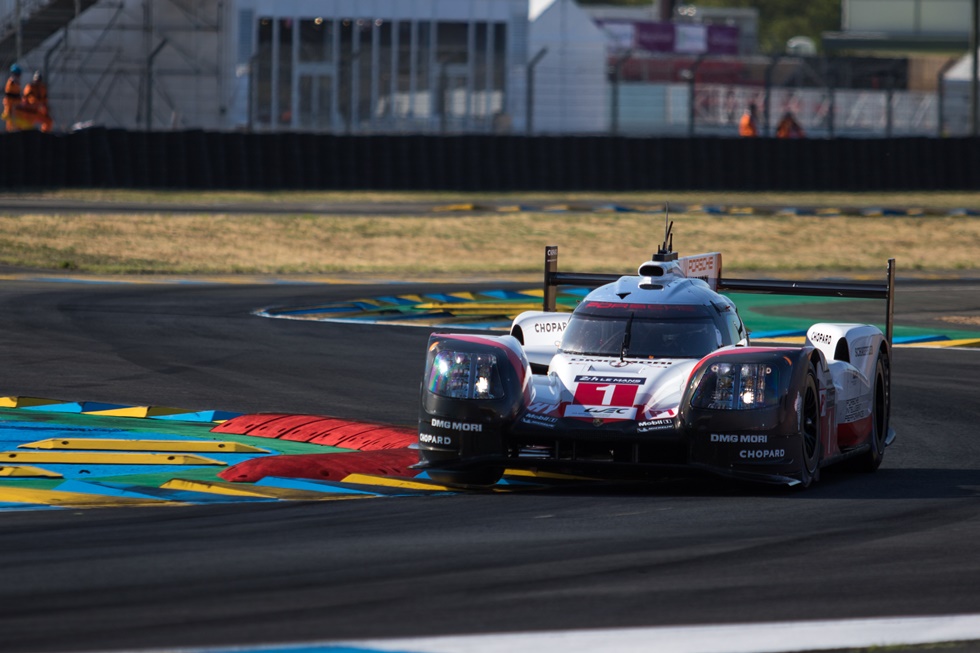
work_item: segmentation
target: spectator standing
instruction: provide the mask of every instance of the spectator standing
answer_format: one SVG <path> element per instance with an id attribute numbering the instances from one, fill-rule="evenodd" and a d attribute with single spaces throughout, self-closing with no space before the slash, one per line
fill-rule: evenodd
<path id="1" fill-rule="evenodd" d="M 6 124 L 6 129 L 9 133 L 17 130 L 14 122 L 14 114 L 22 99 L 21 77 L 22 71 L 19 65 L 15 63 L 10 67 L 10 76 L 6 82 L 3 100 L 3 112 L 2 117 Z"/>
<path id="2" fill-rule="evenodd" d="M 32 81 L 25 86 L 23 94 L 25 107 L 29 111 L 35 113 L 42 132 L 50 132 L 53 124 L 53 121 L 49 114 L 47 87 L 43 79 L 41 72 L 37 71 L 34 75 Z"/>
<path id="3" fill-rule="evenodd" d="M 742 116 L 739 123 L 739 136 L 744 137 L 754 137 L 758 136 L 757 109 L 755 103 L 750 103 L 745 112 Z"/>
<path id="4" fill-rule="evenodd" d="M 777 127 L 776 134 L 777 138 L 787 138 L 791 139 L 800 138 L 805 138 L 805 133 L 802 127 L 795 118 L 792 112 L 786 110 Z"/>

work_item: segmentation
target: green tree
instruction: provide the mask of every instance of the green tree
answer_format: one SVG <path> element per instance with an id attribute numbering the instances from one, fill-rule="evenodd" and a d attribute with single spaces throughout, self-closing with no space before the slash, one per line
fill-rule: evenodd
<path id="1" fill-rule="evenodd" d="M 788 40 L 795 36 L 806 36 L 811 38 L 820 46 L 822 32 L 840 30 L 841 22 L 841 0 L 810 0 L 803 2 L 796 0 L 699 0 L 692 4 L 705 6 L 754 7 L 759 10 L 759 47 L 762 52 L 783 52 Z"/>

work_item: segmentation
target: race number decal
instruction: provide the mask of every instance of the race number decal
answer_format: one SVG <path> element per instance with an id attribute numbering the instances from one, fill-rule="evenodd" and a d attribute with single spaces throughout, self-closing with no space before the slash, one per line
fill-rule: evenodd
<path id="1" fill-rule="evenodd" d="M 581 375 L 575 377 L 576 387 L 574 398 L 574 403 L 582 405 L 597 406 L 632 407 L 635 402 L 639 387 L 643 384 L 643 379 L 632 377 L 618 377 Z"/>

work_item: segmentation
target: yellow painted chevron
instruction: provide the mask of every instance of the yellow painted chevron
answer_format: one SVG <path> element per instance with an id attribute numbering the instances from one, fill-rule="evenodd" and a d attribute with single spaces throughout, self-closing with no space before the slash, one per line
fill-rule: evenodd
<path id="1" fill-rule="evenodd" d="M 417 304 L 411 308 L 418 310 L 440 310 L 447 311 L 457 314 L 466 314 L 509 313 L 516 314 L 528 310 L 535 310 L 540 308 L 539 303 L 520 303 L 516 302 L 506 303 L 476 303 L 470 304 L 430 302 Z"/>
<path id="2" fill-rule="evenodd" d="M 947 348 L 964 347 L 969 348 L 980 347 L 980 339 L 959 339 L 957 340 L 949 340 L 918 343 L 911 343 L 895 346 L 904 347 L 912 347 L 927 348 L 931 347 L 940 348 Z"/>
<path id="3" fill-rule="evenodd" d="M 159 406 L 130 406 L 111 409 L 91 411 L 83 411 L 84 414 L 107 416 L 111 416 L 141 418 L 154 417 L 187 413 L 192 411 L 182 408 Z"/>
<path id="4" fill-rule="evenodd" d="M 803 344 L 806 340 L 806 336 L 782 336 L 784 337 L 760 338 L 759 342 L 776 342 L 788 344 Z"/>
<path id="5" fill-rule="evenodd" d="M 526 469 L 506 469 L 503 476 L 537 478 L 542 479 L 561 480 L 582 481 L 597 480 L 589 477 Z"/>
<path id="6" fill-rule="evenodd" d="M 166 452 L 244 453 L 269 453 L 269 450 L 234 442 L 207 440 L 200 441 L 180 440 L 136 440 L 97 438 L 52 438 L 23 444 L 17 448 L 55 450 L 87 450 L 120 451 Z"/>
<path id="7" fill-rule="evenodd" d="M 45 398 L 18 396 L 0 398 L 0 407 L 17 408 L 32 407 L 61 404 L 65 402 L 57 400 Z"/>
<path id="8" fill-rule="evenodd" d="M 125 497 L 29 488 L 10 486 L 0 486 L 0 502 L 36 504 L 71 507 L 148 506 L 173 505 L 184 505 L 186 504 L 153 498 Z"/>
<path id="9" fill-rule="evenodd" d="M 103 410 L 89 411 L 85 411 L 84 414 L 93 415 L 122 417 L 141 418 L 146 418 L 150 410 L 150 406 L 133 406 Z"/>
<path id="10" fill-rule="evenodd" d="M 476 299 L 475 293 L 471 292 L 455 292 L 453 293 L 446 293 L 446 296 L 454 297 L 468 301 L 475 301 Z"/>
<path id="11" fill-rule="evenodd" d="M 0 463 L 28 463 L 110 465 L 114 464 L 133 465 L 203 465 L 226 466 L 225 462 L 193 454 L 145 453 L 112 453 L 61 451 L 0 451 Z"/>
<path id="12" fill-rule="evenodd" d="M 444 491 L 450 490 L 447 486 L 437 484 L 432 482 L 416 481 L 408 479 L 362 474 L 351 474 L 344 478 L 342 482 L 354 484 L 415 490 Z"/>
<path id="13" fill-rule="evenodd" d="M 287 500 L 299 500 L 316 501 L 339 500 L 358 498 L 370 498 L 370 495 L 358 495 L 311 491 L 263 486 L 217 481 L 206 481 L 182 479 L 173 479 L 161 485 L 161 488 L 183 490 L 233 496 L 246 496 Z"/>
<path id="14" fill-rule="evenodd" d="M 0 466 L 0 477 L 35 478 L 63 478 L 62 474 L 34 466 L 22 465 L 12 465 L 8 466 Z"/>
<path id="15" fill-rule="evenodd" d="M 544 291 L 542 287 L 537 289 L 529 289 L 521 290 L 520 294 L 531 297 L 539 297 L 537 298 L 543 297 Z"/>

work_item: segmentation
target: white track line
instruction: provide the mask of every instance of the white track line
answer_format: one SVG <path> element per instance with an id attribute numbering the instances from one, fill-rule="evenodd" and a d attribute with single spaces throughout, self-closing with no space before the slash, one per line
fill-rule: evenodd
<path id="1" fill-rule="evenodd" d="M 729 625 L 568 631 L 359 641 L 343 642 L 335 644 L 379 651 L 409 651 L 415 653 L 593 653 L 597 651 L 613 651 L 620 653 L 777 653 L 980 640 L 980 614 L 959 616 L 808 621 Z"/>

